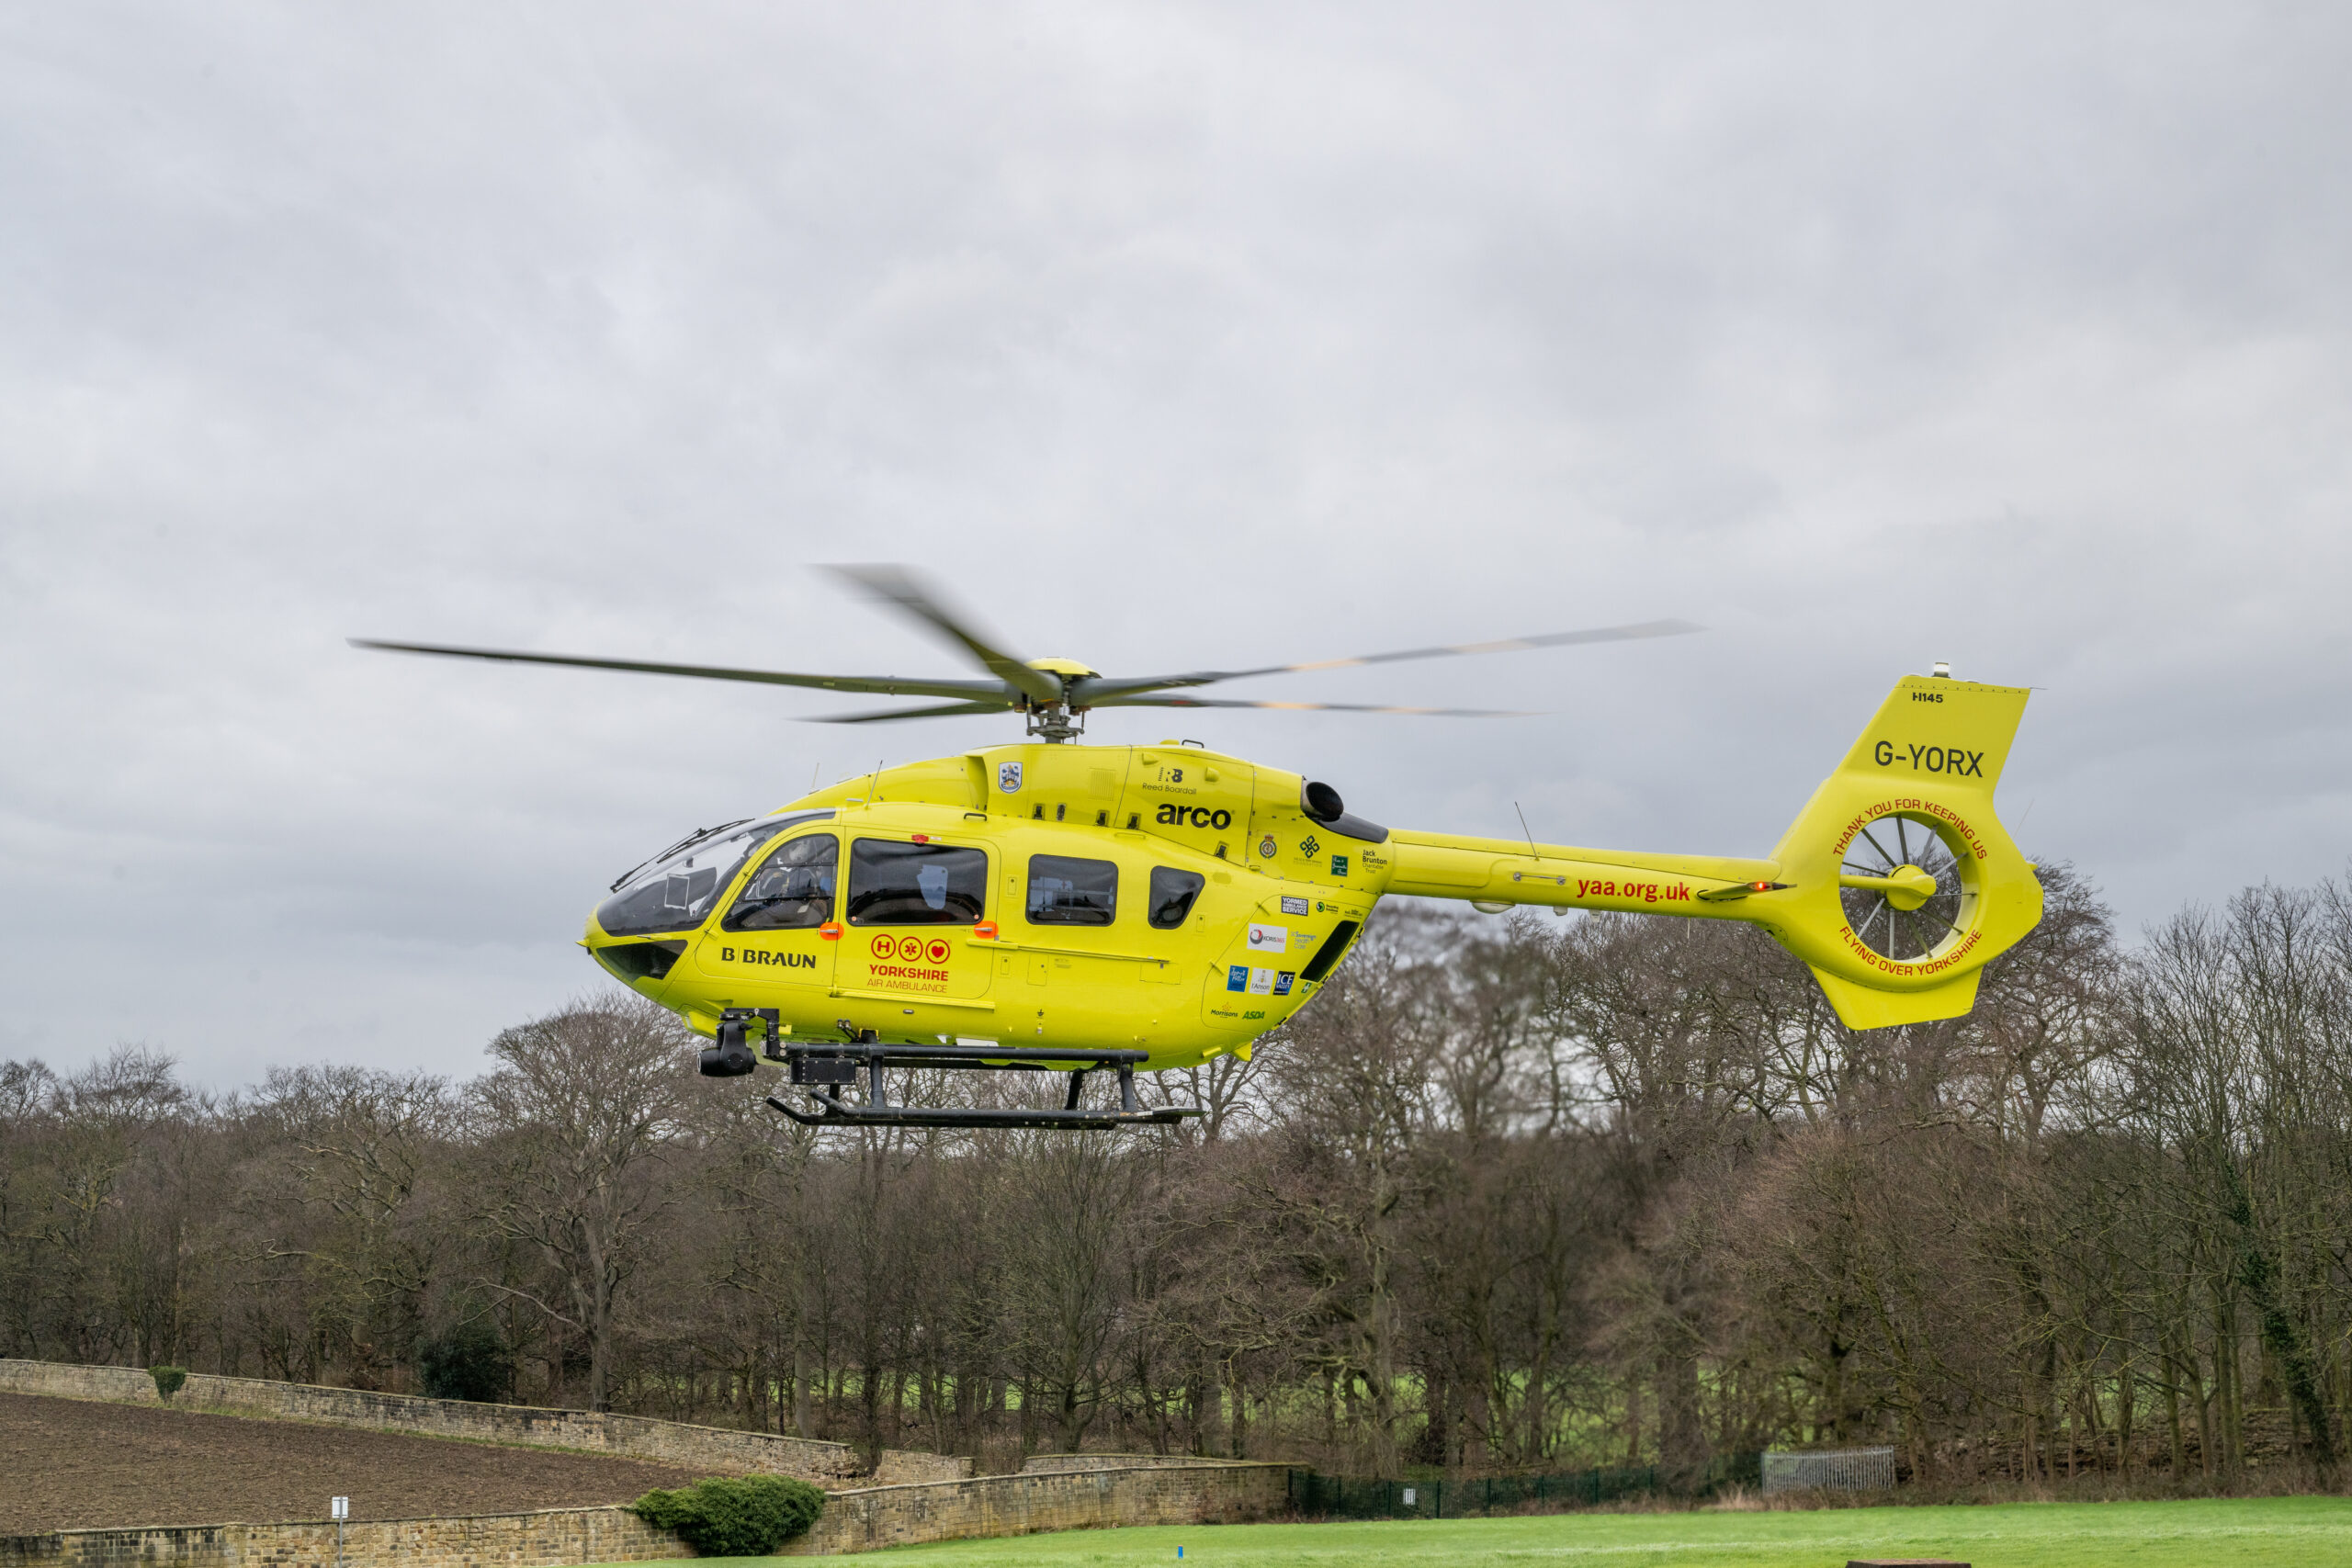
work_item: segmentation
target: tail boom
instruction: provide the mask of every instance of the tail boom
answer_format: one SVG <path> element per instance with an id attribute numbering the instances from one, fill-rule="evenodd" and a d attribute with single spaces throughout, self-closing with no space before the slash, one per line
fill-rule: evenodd
<path id="1" fill-rule="evenodd" d="M 1959 1017 L 1973 1008 L 1982 967 L 2030 933 L 2041 916 L 2040 882 L 1994 813 L 1992 797 L 2030 691 L 1933 677 L 1906 677 L 1887 698 L 1838 770 L 1817 788 L 1769 860 L 1602 851 L 1411 831 L 1395 832 L 1385 892 L 1466 900 L 1486 908 L 1524 905 L 1737 919 L 1758 925 L 1809 967 L 1848 1027 L 1872 1028 Z"/>
<path id="2" fill-rule="evenodd" d="M 1617 852 L 1402 830 L 1390 835 L 1394 864 L 1385 893 L 1508 904 L 1736 918 L 1731 905 L 1760 884 L 1778 880 L 1778 865 L 1774 862 L 1721 857 Z"/>

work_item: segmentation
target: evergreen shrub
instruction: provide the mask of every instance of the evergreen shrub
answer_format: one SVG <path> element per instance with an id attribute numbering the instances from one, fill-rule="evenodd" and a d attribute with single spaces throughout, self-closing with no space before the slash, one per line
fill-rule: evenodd
<path id="1" fill-rule="evenodd" d="M 493 1325 L 483 1317 L 458 1323 L 444 1333 L 419 1340 L 415 1361 L 421 1391 L 429 1397 L 490 1403 L 504 1401 L 512 1384 L 514 1371 L 513 1354 Z"/>
<path id="2" fill-rule="evenodd" d="M 825 1493 L 811 1483 L 791 1477 L 759 1473 L 739 1478 L 708 1478 L 684 1488 L 650 1491 L 631 1505 L 634 1511 L 650 1524 L 676 1531 L 703 1556 L 760 1556 L 771 1554 L 785 1541 L 804 1533 L 818 1518 L 825 1504 Z"/>

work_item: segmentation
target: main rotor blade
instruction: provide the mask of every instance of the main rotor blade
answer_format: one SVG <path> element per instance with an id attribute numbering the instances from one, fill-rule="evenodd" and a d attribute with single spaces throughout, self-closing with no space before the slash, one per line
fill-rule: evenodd
<path id="1" fill-rule="evenodd" d="M 1054 675 L 1032 668 L 971 630 L 907 569 L 892 565 L 835 565 L 827 569 L 866 590 L 870 594 L 949 637 L 1002 681 L 1035 701 L 1059 703 L 1065 695 L 1061 681 Z"/>
<path id="2" fill-rule="evenodd" d="M 1256 676 L 1367 666 L 1409 660 L 1685 635 L 1706 629 L 1688 621 L 1669 619 L 1462 645 L 1448 645 L 1331 660 L 1236 671 L 1218 671 L 1155 677 L 1084 680 L 1075 697 L 1090 705 L 1102 705 L 1109 697 L 1123 694 L 1194 686 Z"/>
<path id="3" fill-rule="evenodd" d="M 1333 711 L 1464 717 L 1515 716 L 1536 716 L 1525 711 L 1276 701 L 1256 701 L 1182 696 L 1136 695 L 1116 695 L 1085 703 L 1088 707 L 1134 707 L 1261 709 L 1308 711 Z"/>
<path id="4" fill-rule="evenodd" d="M 353 647 L 458 658 L 662 674 L 883 694 L 957 697 L 968 702 L 985 696 L 1001 696 L 1009 706 L 1019 697 L 1001 682 L 976 680 L 909 680 L 897 678 L 821 675 L 545 654 L 458 646 L 355 638 L 347 639 Z"/>
<path id="5" fill-rule="evenodd" d="M 804 721 L 837 724 L 861 724 L 936 716 L 977 715 L 1000 715 L 1017 705 L 1018 694 L 1008 693 L 1001 702 L 964 702 L 929 706 L 842 715 L 812 716 Z"/>

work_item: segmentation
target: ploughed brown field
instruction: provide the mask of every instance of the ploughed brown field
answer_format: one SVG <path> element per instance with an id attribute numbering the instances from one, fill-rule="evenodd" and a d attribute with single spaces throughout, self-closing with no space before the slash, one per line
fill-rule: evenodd
<path id="1" fill-rule="evenodd" d="M 355 1520 L 494 1513 L 628 1502 L 651 1488 L 684 1484 L 704 1472 L 639 1460 L 370 1432 L 301 1423 L 0 1393 L 0 1537 L 66 1529 L 281 1521 L 327 1518 L 332 1495 L 348 1495 Z"/>

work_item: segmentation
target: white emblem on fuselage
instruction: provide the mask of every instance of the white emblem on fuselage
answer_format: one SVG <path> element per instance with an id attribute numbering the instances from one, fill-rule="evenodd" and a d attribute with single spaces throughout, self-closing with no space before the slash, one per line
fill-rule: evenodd
<path id="1" fill-rule="evenodd" d="M 1023 764 L 1018 761 L 1001 762 L 998 770 L 999 786 L 1003 793 L 1016 793 L 1021 789 L 1023 779 Z"/>
<path id="2" fill-rule="evenodd" d="M 1248 950 L 1252 953 L 1279 953 L 1286 951 L 1289 934 L 1288 928 L 1275 925 L 1253 924 L 1248 928 Z"/>

